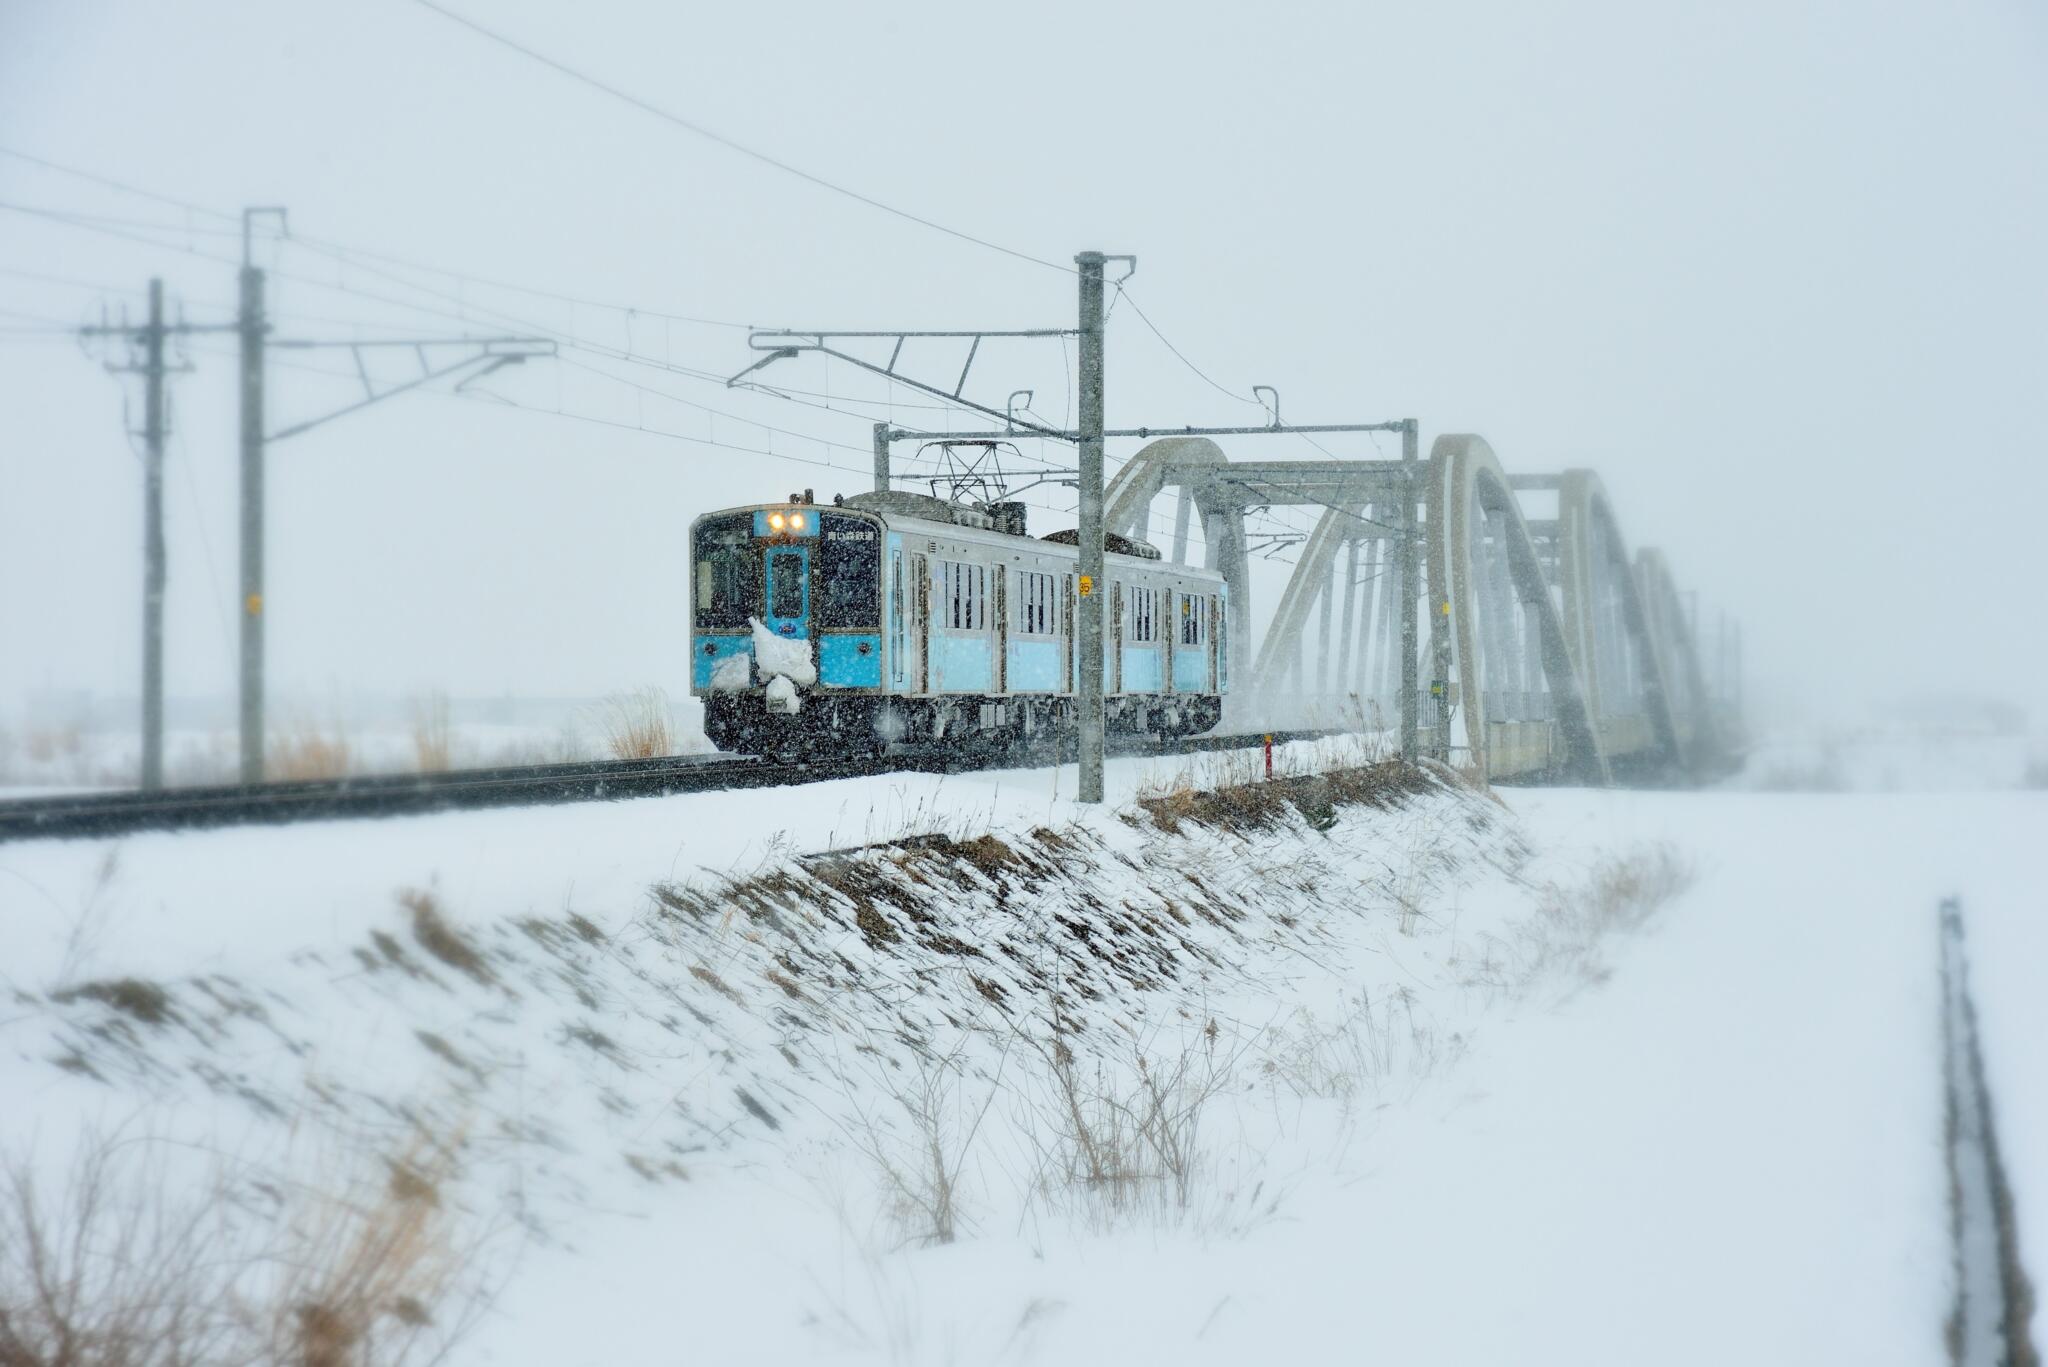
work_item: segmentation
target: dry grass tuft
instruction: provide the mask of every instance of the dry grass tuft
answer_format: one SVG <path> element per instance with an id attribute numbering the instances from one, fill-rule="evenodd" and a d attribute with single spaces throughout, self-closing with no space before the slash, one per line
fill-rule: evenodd
<path id="1" fill-rule="evenodd" d="M 1607 980 L 1611 972 L 1601 955 L 1601 943 L 1611 934 L 1641 929 L 1663 906 L 1686 890 L 1696 878 L 1692 866 L 1668 845 L 1657 844 L 1605 859 L 1593 866 L 1579 884 L 1548 886 L 1535 914 L 1506 939 L 1489 943 L 1469 984 L 1524 992 L 1561 981 L 1568 991 Z"/>
<path id="2" fill-rule="evenodd" d="M 176 1018 L 168 991 L 157 984 L 140 979 L 125 978 L 113 980 L 87 982 L 52 993 L 50 998 L 60 1004 L 82 999 L 100 1002 L 150 1026 L 163 1026 Z"/>
<path id="3" fill-rule="evenodd" d="M 82 1142 L 63 1182 L 53 1186 L 24 1160 L 10 1160 L 0 1174 L 0 1363 L 10 1367 L 391 1367 L 442 1360 L 486 1306 L 465 1290 L 477 1250 L 459 1243 L 453 1209 L 441 1192 L 456 1170 L 451 1149 L 420 1142 L 400 1158 L 373 1163 L 371 1179 L 336 1182 L 329 1172 L 312 1188 L 268 1172 L 215 1167 L 209 1175 L 180 1170 L 190 1159 L 189 1145 L 118 1133 Z"/>
<path id="4" fill-rule="evenodd" d="M 411 912 L 414 938 L 433 957 L 463 973 L 482 985 L 494 985 L 497 979 L 482 955 L 470 941 L 450 925 L 442 913 L 436 896 L 431 890 L 405 889 L 398 894 L 399 903 Z"/>
<path id="5" fill-rule="evenodd" d="M 1156 1039 L 1149 1048 L 1133 1041 L 1128 1059 L 1100 1057 L 1084 1071 L 1060 1031 L 1028 1042 L 1040 1068 L 1022 1083 L 1037 1113 L 1034 1135 L 1039 1147 L 1036 1193 L 1056 1208 L 1070 1208 L 1105 1228 L 1146 1212 L 1174 1218 L 1187 1212 L 1209 1158 L 1201 1126 L 1210 1103 L 1234 1085 L 1242 1049 L 1219 1049 L 1220 1032 L 1213 1020 L 1172 1044 Z"/>
<path id="6" fill-rule="evenodd" d="M 1186 822 L 1247 834 L 1273 829 L 1292 807 L 1315 829 L 1326 830 L 1336 823 L 1338 807 L 1360 805 L 1385 808 L 1429 787 L 1431 781 L 1423 771 L 1397 761 L 1383 761 L 1366 765 L 1333 768 L 1323 773 L 1282 777 L 1238 779 L 1206 789 L 1197 786 L 1196 780 L 1183 774 L 1170 787 L 1139 795 L 1138 805 L 1160 830 L 1176 834 Z"/>
<path id="7" fill-rule="evenodd" d="M 329 734 L 309 724 L 301 724 L 290 732 L 270 742 L 266 766 L 267 777 L 276 781 L 294 781 L 338 778 L 350 773 L 351 744 L 338 726 Z"/>
<path id="8" fill-rule="evenodd" d="M 610 754 L 617 759 L 640 759 L 661 757 L 675 753 L 668 700 L 664 691 L 658 687 L 651 686 L 609 696 L 602 706 L 600 725 Z"/>
<path id="9" fill-rule="evenodd" d="M 58 727 L 37 727 L 29 731 L 23 746 L 27 759 L 39 765 L 47 765 L 61 758 L 75 759 L 83 753 L 82 731 L 75 724 Z"/>
<path id="10" fill-rule="evenodd" d="M 412 737 L 417 769 L 423 773 L 447 771 L 452 766 L 453 746 L 448 697 L 437 690 L 414 704 Z"/>
<path id="11" fill-rule="evenodd" d="M 346 1367 L 388 1361 L 434 1322 L 429 1307 L 448 1294 L 462 1261 L 449 1239 L 440 1189 L 454 1169 L 448 1153 L 420 1144 L 391 1166 L 391 1178 L 374 1197 L 364 1193 L 313 1200 L 294 1227 L 292 1241 L 298 1250 L 275 1297 L 272 1330 L 277 1361 L 299 1367 Z"/>

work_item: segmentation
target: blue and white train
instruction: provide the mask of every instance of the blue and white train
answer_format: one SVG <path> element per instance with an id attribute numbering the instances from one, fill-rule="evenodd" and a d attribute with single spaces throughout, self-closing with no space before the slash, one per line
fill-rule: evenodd
<path id="1" fill-rule="evenodd" d="M 1071 727 L 1078 670 L 1075 647 L 1077 598 L 1087 590 L 1105 595 L 1104 687 L 1107 725 L 1114 731 L 1182 735 L 1213 729 L 1228 685 L 1225 585 L 1217 572 L 1162 562 L 1154 547 L 1111 537 L 1101 585 L 1080 583 L 1074 532 L 1036 540 L 1025 533 L 1023 504 L 997 504 L 983 510 L 907 492 L 862 493 L 818 507 L 807 492 L 786 502 L 712 512 L 693 523 L 692 692 L 704 700 L 706 734 L 721 750 L 780 755 L 803 750 L 876 754 L 893 744 L 976 744 L 996 748 L 1060 735 Z"/>

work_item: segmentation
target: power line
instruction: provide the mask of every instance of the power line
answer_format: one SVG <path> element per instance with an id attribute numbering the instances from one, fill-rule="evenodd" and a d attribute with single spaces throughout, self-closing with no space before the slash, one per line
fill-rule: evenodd
<path id="1" fill-rule="evenodd" d="M 133 296 L 143 293 L 131 287 L 111 285 L 100 282 L 81 280 L 73 277 L 23 269 L 16 267 L 0 266 L 0 274 L 41 283 L 74 287 L 102 293 Z"/>
<path id="2" fill-rule="evenodd" d="M 45 315 L 9 309 L 0 309 L 0 317 L 19 319 L 32 323 L 48 325 L 40 328 L 19 328 L 10 330 L 17 332 L 52 332 L 75 333 L 76 326 Z"/>
<path id="3" fill-rule="evenodd" d="M 408 289 L 454 304 L 458 312 L 432 308 L 420 303 L 279 269 L 271 272 L 282 279 L 353 295 L 401 308 L 469 322 L 473 313 L 496 317 L 614 359 L 653 366 L 724 387 L 724 376 L 664 362 L 561 332 L 368 263 L 379 261 L 464 282 L 645 318 L 743 330 L 753 325 L 622 304 L 461 272 L 321 238 L 297 235 L 283 239 Z M 194 231 L 186 225 L 111 218 L 37 206 L 0 204 L 7 208 L 148 245 L 233 265 L 228 259 L 183 244 L 139 236 L 125 228 L 172 235 Z M 116 180 L 1 146 L 0 151 L 65 174 L 232 223 L 233 216 Z M 831 399 L 814 391 L 777 386 L 763 390 L 794 403 L 797 395 Z M 874 420 L 874 412 L 816 403 L 805 405 Z M 889 401 L 886 407 L 952 411 L 945 406 Z M 845 399 L 846 403 L 866 403 L 868 411 L 883 402 Z M 316 319 L 307 320 L 357 325 L 355 320 Z M 228 234 L 233 230 L 198 230 Z"/>
<path id="4" fill-rule="evenodd" d="M 745 145 L 522 44 L 430 0 L 414 0 L 418 4 L 536 62 L 698 136 L 778 170 L 891 215 L 966 242 L 1018 259 L 1071 275 L 1072 268 L 976 236 L 923 217 L 814 174 Z"/>
<path id="5" fill-rule="evenodd" d="M 141 236 L 123 229 L 92 221 L 90 217 L 51 209 L 0 201 L 0 210 L 16 212 L 75 227 L 81 228 L 163 250 L 175 251 L 238 268 L 242 264 L 235 258 L 204 251 L 194 247 Z M 178 228 L 159 228 L 155 231 L 184 231 Z"/>
<path id="6" fill-rule="evenodd" d="M 0 155 L 10 156 L 41 167 L 117 190 L 232 224 L 239 222 L 237 216 L 162 194 L 95 173 L 60 163 L 10 147 L 0 146 Z"/>
<path id="7" fill-rule="evenodd" d="M 852 445 L 807 433 L 779 427 L 692 401 L 668 391 L 648 386 L 596 367 L 558 356 L 559 363 L 595 375 L 626 387 L 694 409 L 709 415 L 752 426 L 761 430 L 804 440 L 817 442 L 825 446 L 863 456 L 871 455 L 871 448 Z"/>
<path id="8" fill-rule="evenodd" d="M 369 270 L 362 261 L 371 260 L 463 281 L 552 299 L 562 302 L 678 322 L 746 330 L 751 324 L 665 312 L 627 304 L 619 304 L 472 274 L 314 236 L 295 234 L 287 240 Z M 238 216 L 5 146 L 0 146 L 0 155 L 12 156 L 46 169 L 233 225 L 240 225 Z M 98 222 L 170 233 L 199 232 L 231 236 L 239 234 L 239 226 L 217 229 L 106 218 Z M 85 223 L 98 216 L 69 213 L 60 216 Z M 415 288 L 426 288 L 394 276 L 386 277 Z"/>
<path id="9" fill-rule="evenodd" d="M 587 422 L 618 429 L 703 445 L 739 453 L 754 455 L 852 474 L 864 474 L 860 469 L 761 448 L 739 446 L 709 438 L 651 427 L 638 423 L 628 423 L 564 409 L 550 409 L 520 402 L 501 395 L 482 395 L 469 390 L 440 396 L 470 402 L 492 402 L 531 413 Z"/>
<path id="10" fill-rule="evenodd" d="M 1145 325 L 1185 367 L 1217 391 L 1239 402 L 1262 407 L 1257 400 L 1232 390 L 1216 381 L 1187 357 L 1146 314 L 1121 283 L 1115 286 L 1119 297 L 1125 298 L 1131 303 L 1133 310 Z"/>
<path id="11" fill-rule="evenodd" d="M 365 262 L 378 261 L 417 271 L 424 271 L 454 280 L 507 290 L 580 306 L 600 309 L 665 321 L 738 330 L 751 330 L 752 324 L 698 316 L 670 313 L 638 306 L 591 299 L 557 291 L 455 271 L 365 249 L 348 247 L 323 239 L 294 233 L 289 241 L 409 287 L 436 294 L 425 286 L 375 269 Z"/>
<path id="12" fill-rule="evenodd" d="M 297 236 L 285 239 L 288 244 L 306 247 L 409 290 L 454 304 L 455 311 L 433 307 L 415 300 L 399 298 L 339 282 L 279 269 L 271 272 L 281 278 L 312 287 L 347 294 L 413 312 L 468 322 L 492 319 L 552 337 L 565 346 L 616 362 L 648 367 L 702 383 L 724 387 L 724 378 L 718 375 L 666 360 L 661 360 L 573 333 L 543 326 L 521 316 L 444 291 L 367 263 L 386 262 L 409 270 L 424 271 L 451 279 L 519 292 L 581 306 L 602 309 L 628 315 L 713 326 L 745 328 L 750 325 L 696 316 L 668 313 L 463 273 L 374 251 L 346 246 L 326 239 Z M 183 225 L 117 218 L 0 201 L 0 207 L 154 247 L 176 251 L 225 264 L 239 265 L 235 260 L 187 245 L 138 235 L 128 229 L 165 234 L 185 234 L 196 231 L 211 233 L 226 230 L 196 229 Z M 1 152 L 40 166 L 191 212 L 228 222 L 235 222 L 235 216 L 10 148 L 0 147 Z M 670 392 L 640 385 L 594 366 L 577 367 L 644 392 L 763 430 L 807 441 L 815 441 L 830 448 L 852 452 L 864 449 L 826 438 L 782 428 L 684 399 Z M 1153 322 L 1124 286 L 1116 286 L 1119 297 L 1127 298 L 1144 325 L 1185 367 L 1211 387 L 1237 401 L 1257 406 L 1257 402 L 1224 386 L 1199 367 Z M 778 398 L 833 413 L 872 419 L 872 414 L 838 407 L 833 403 L 806 402 L 800 395 L 832 399 L 815 391 L 764 387 L 764 391 Z M 539 54 L 533 53 L 427 0 L 418 2 L 554 67 L 560 65 Z M 745 453 L 774 455 L 778 454 L 669 433 L 655 433 L 685 440 L 701 441 Z M 652 106 L 644 106 L 650 111 L 720 142 L 727 141 Z M 566 73 L 637 104 L 642 102 L 623 92 L 614 91 L 594 79 L 562 67 Z M 348 326 L 375 326 L 369 321 L 321 319 L 307 316 L 308 321 L 328 322 Z M 1297 532 L 1307 530 L 1268 510 L 1266 517 Z M 943 408 L 943 405 L 898 404 L 892 399 L 885 402 L 887 407 Z M 884 401 L 865 401 L 850 399 L 838 400 L 846 404 L 865 403 L 871 408 L 882 405 Z M 1304 433 L 1304 439 L 1328 457 L 1332 453 Z M 315 367 L 301 366 L 318 374 L 338 374 Z M 754 157 L 759 155 L 735 144 L 727 144 Z M 515 405 L 536 412 L 550 411 L 522 404 Z M 876 206 L 898 214 L 902 213 L 876 201 Z M 27 271 L 8 271 L 14 274 L 37 278 Z M 1007 253 L 1008 249 L 993 244 L 981 243 Z M 92 287 L 85 281 L 66 281 L 85 287 Z M 1062 338 L 1063 367 L 1068 359 Z M 828 188 L 841 191 L 841 187 L 820 181 Z M 1049 465 L 1042 457 L 1025 457 Z M 926 224 L 951 233 L 943 225 Z M 55 323 L 55 321 L 36 317 L 34 321 Z M 924 224 L 915 215 L 901 214 Z M 802 176 L 806 173 L 782 167 Z M 1026 257 L 1041 264 L 1054 264 Z M 624 428 L 630 425 L 610 423 Z"/>

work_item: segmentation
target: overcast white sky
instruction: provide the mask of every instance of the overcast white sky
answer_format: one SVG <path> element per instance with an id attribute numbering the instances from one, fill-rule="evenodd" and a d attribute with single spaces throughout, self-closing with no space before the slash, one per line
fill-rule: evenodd
<path id="1" fill-rule="evenodd" d="M 1056 262 L 1086 247 L 1140 256 L 1131 295 L 1196 364 L 1232 391 L 1272 383 L 1294 421 L 1421 417 L 1424 434 L 1482 432 L 1512 470 L 1599 469 L 1632 543 L 1664 546 L 1682 583 L 1742 618 L 1755 683 L 1819 709 L 1937 688 L 2010 696 L 2048 713 L 2048 638 L 2040 619 L 2048 327 L 2048 20 L 2037 3 L 1392 5 L 718 5 L 449 0 L 455 9 L 743 142 L 912 211 Z M 266 243 L 279 335 L 335 337 L 502 330 L 505 313 L 548 331 L 722 375 L 747 363 L 743 332 L 647 315 L 839 327 L 1071 326 L 1071 278 L 907 224 L 759 165 L 536 66 L 414 3 L 0 3 L 0 145 L 220 210 L 281 203 L 296 234 L 642 311 L 637 315 L 408 271 L 432 296 L 303 245 Z M 796 406 L 582 350 L 490 377 L 488 399 L 406 396 L 273 449 L 268 594 L 275 686 L 305 699 L 378 692 L 593 694 L 654 681 L 684 688 L 683 529 L 698 511 L 816 486 L 820 496 L 863 489 L 873 386 L 813 359 L 779 374 L 848 413 Z M 195 322 L 227 315 L 237 243 L 215 221 L 0 155 L 0 203 L 184 227 L 161 249 L 0 207 L 0 708 L 40 688 L 133 693 L 139 658 L 141 473 L 122 431 L 123 386 L 67 338 L 3 330 L 82 322 L 157 272 Z M 169 492 L 172 694 L 225 694 L 233 682 L 235 432 L 232 358 L 207 339 L 178 381 Z M 1111 423 L 1246 421 L 1259 412 L 1195 378 L 1123 309 L 1110 320 Z M 998 405 L 1016 387 L 1064 417 L 1065 361 L 1056 345 L 985 348 L 970 392 Z M 270 392 L 278 424 L 349 402 L 355 381 L 277 367 Z M 1243 458 L 1306 452 L 1264 441 L 1226 444 Z M 921 371 L 950 379 L 959 357 L 933 351 Z M 347 352 L 281 359 L 349 371 Z M 777 456 L 628 430 L 643 426 Z"/>

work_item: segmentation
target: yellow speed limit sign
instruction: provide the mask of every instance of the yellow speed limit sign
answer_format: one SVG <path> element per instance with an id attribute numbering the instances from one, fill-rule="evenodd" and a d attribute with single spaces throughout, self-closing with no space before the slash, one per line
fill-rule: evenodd
<path id="1" fill-rule="evenodd" d="M 1082 597 L 1092 596 L 1093 582 L 1092 575 L 1079 575 L 1078 580 L 1078 594 Z"/>

